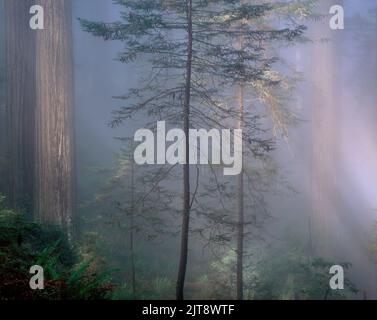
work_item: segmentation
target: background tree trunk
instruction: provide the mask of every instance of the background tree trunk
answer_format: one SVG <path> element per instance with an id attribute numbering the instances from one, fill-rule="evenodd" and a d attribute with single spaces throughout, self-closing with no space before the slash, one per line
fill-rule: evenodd
<path id="1" fill-rule="evenodd" d="M 5 12 L 5 42 L 6 51 L 5 55 L 6 71 L 6 105 L 5 109 L 6 117 L 6 132 L 7 150 L 6 161 L 7 175 L 6 180 L 8 201 L 13 209 L 23 209 L 29 212 L 32 206 L 33 190 L 34 127 L 35 119 L 34 114 L 36 98 L 35 95 L 35 32 L 32 31 L 29 25 L 30 16 L 29 11 L 34 2 L 29 0 L 5 0 L 4 4 Z"/>
<path id="2" fill-rule="evenodd" d="M 6 159 L 6 124 L 5 117 L 6 119 L 5 106 L 5 34 L 4 11 L 4 2 L 0 1 L 0 57 L 0 176 L 4 178 L 0 180 L 0 193 L 5 195 L 7 190 L 7 181 L 6 177 L 7 171 L 5 167 Z"/>
<path id="3" fill-rule="evenodd" d="M 44 7 L 45 19 L 45 29 L 37 31 L 36 42 L 36 93 L 36 103 L 35 164 L 36 168 L 35 179 L 35 189 L 34 208 L 36 216 L 41 220 L 56 223 L 69 230 L 74 209 L 74 134 L 73 85 L 72 38 L 71 0 L 40 0 L 39 4 Z"/>
<path id="4" fill-rule="evenodd" d="M 236 282 L 237 300 L 243 300 L 243 267 L 244 245 L 244 176 L 243 169 L 237 178 L 238 188 L 237 194 L 238 198 L 238 210 L 237 233 L 237 248 L 236 252 L 237 256 L 237 271 Z M 239 88 L 239 120 L 238 129 L 243 129 L 244 115 L 244 85 L 241 84 Z M 241 156 L 243 160 L 243 155 L 241 155 Z"/>
<path id="5" fill-rule="evenodd" d="M 135 260 L 134 239 L 134 230 L 135 228 L 134 223 L 135 209 L 136 211 L 135 200 L 135 163 L 133 158 L 132 156 L 130 160 L 131 162 L 131 204 L 130 225 L 130 246 L 131 262 L 131 266 L 132 286 L 133 298 L 136 299 L 136 273 Z M 132 154 L 134 154 L 134 148 L 132 144 Z"/>
<path id="6" fill-rule="evenodd" d="M 341 36 L 342 30 L 331 30 L 329 24 L 329 11 L 332 5 L 338 4 L 343 5 L 342 1 L 326 0 L 319 7 L 321 14 L 327 15 L 323 20 L 315 24 L 314 29 L 316 42 L 313 49 L 312 70 L 313 77 L 312 132 L 312 208 L 312 219 L 311 223 L 313 230 L 312 234 L 315 254 L 325 257 L 331 257 L 335 233 L 338 226 L 339 191 L 336 184 L 339 179 L 341 132 L 342 98 L 341 58 L 337 53 L 341 52 L 339 37 Z M 318 41 L 322 39 L 327 41 Z"/>
<path id="7" fill-rule="evenodd" d="M 181 242 L 180 257 L 176 293 L 177 300 L 184 300 L 184 286 L 186 274 L 188 253 L 189 228 L 190 218 L 190 173 L 189 156 L 190 146 L 189 139 L 190 117 L 191 84 L 193 44 L 192 0 L 187 0 L 187 12 L 188 28 L 187 32 L 188 36 L 187 56 L 186 77 L 186 83 L 184 101 L 183 110 L 184 124 L 183 124 L 186 137 L 186 163 L 183 168 L 183 211 L 181 235 Z"/>

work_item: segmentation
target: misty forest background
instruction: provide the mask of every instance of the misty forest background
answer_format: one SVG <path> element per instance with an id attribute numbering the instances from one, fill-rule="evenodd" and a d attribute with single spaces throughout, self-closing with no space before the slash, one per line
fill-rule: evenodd
<path id="1" fill-rule="evenodd" d="M 377 210 L 377 150 L 376 146 L 377 0 L 288 0 L 284 1 L 214 0 L 0 0 L 0 299 L 351 299 L 377 299 L 377 236 L 375 225 Z M 223 176 L 223 165 L 137 166 L 133 160 L 133 134 L 138 129 L 147 127 L 153 129 L 160 120 L 187 133 L 189 128 L 243 128 L 243 172 L 237 176 Z M 46 290 L 32 292 L 29 287 L 30 267 L 36 264 L 44 266 L 46 278 Z M 329 268 L 334 264 L 345 266 L 345 290 L 329 290 Z M 329 7 L 341 4 L 345 9 L 345 30 L 332 31 L 329 27 Z M 29 8 L 35 4 L 43 5 L 45 13 L 45 30 L 31 30 Z"/>

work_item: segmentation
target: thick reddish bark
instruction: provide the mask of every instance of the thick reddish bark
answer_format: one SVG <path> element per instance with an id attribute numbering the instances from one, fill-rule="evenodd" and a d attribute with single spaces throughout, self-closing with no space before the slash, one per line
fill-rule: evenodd
<path id="1" fill-rule="evenodd" d="M 30 8 L 34 3 L 29 0 L 5 0 L 4 4 L 5 14 L 5 33 L 6 37 L 5 42 L 6 54 L 5 52 L 6 74 L 5 78 L 6 84 L 6 104 L 5 108 L 6 116 L 6 129 L 7 151 L 6 159 L 7 177 L 7 195 L 11 206 L 15 209 L 24 209 L 28 212 L 31 208 L 33 193 L 33 185 L 34 131 L 35 90 L 35 33 L 30 29 L 29 22 L 30 17 L 29 12 Z"/>
<path id="2" fill-rule="evenodd" d="M 45 21 L 45 29 L 37 31 L 36 42 L 36 86 L 37 92 L 36 96 L 35 165 L 36 170 L 35 177 L 35 190 L 34 205 L 35 215 L 41 220 L 59 224 L 64 228 L 69 229 L 74 208 L 74 123 L 72 39 L 71 0 L 40 0 L 39 4 L 44 7 Z"/>

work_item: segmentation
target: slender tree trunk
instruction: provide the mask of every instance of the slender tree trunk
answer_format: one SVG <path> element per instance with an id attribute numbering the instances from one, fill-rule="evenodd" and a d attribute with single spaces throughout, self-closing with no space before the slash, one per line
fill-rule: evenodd
<path id="1" fill-rule="evenodd" d="M 39 4 L 44 8 L 45 20 L 45 29 L 37 31 L 36 42 L 36 60 L 37 64 L 36 85 L 37 90 L 35 148 L 35 167 L 36 165 L 34 208 L 36 216 L 41 220 L 59 224 L 66 230 L 70 230 L 72 216 L 74 209 L 74 133 L 73 86 L 72 36 L 71 0 L 39 0 Z"/>
<path id="2" fill-rule="evenodd" d="M 243 300 L 243 268 L 244 246 L 244 180 L 243 163 L 244 161 L 243 154 L 241 154 L 242 160 L 242 168 L 241 172 L 237 178 L 238 211 L 237 224 L 237 246 L 236 253 L 237 257 L 236 274 L 236 292 L 237 300 Z M 238 94 L 239 114 L 238 129 L 243 130 L 244 126 L 244 114 L 245 92 L 245 86 L 242 82 L 237 90 L 239 90 Z M 242 50 L 244 49 L 244 37 L 240 35 L 239 42 L 239 49 Z M 242 5 L 245 1 L 241 1 Z M 243 144 L 243 138 L 242 141 Z"/>
<path id="3" fill-rule="evenodd" d="M 242 170 L 238 177 L 238 210 L 237 233 L 237 251 L 236 249 L 237 257 L 237 281 L 236 285 L 237 295 L 237 300 L 243 300 L 243 266 L 244 244 L 244 175 Z M 244 115 L 244 85 L 241 84 L 239 88 L 239 120 L 238 129 L 243 129 Z M 241 155 L 241 156 L 243 160 L 243 155 Z"/>
<path id="4" fill-rule="evenodd" d="M 5 167 L 6 161 L 6 126 L 7 126 L 5 118 L 6 118 L 5 107 L 5 33 L 4 10 L 4 5 L 3 1 L 0 1 L 0 176 L 4 178 L 0 180 L 0 193 L 4 196 L 7 192 L 7 182 L 6 175 L 7 171 Z"/>
<path id="5" fill-rule="evenodd" d="M 130 241 L 131 263 L 132 285 L 133 294 L 134 300 L 136 297 L 136 276 L 135 263 L 134 242 L 134 221 L 135 199 L 134 193 L 135 187 L 135 172 L 134 161 L 132 157 L 131 161 L 132 165 L 131 166 L 131 206 L 130 227 Z"/>
<path id="6" fill-rule="evenodd" d="M 6 120 L 7 126 L 6 130 L 7 148 L 6 164 L 7 170 L 7 195 L 11 206 L 15 209 L 23 209 L 30 212 L 33 194 L 34 131 L 35 115 L 34 117 L 36 99 L 35 94 L 35 31 L 32 31 L 29 25 L 30 16 L 29 11 L 34 2 L 29 0 L 5 0 L 4 4 L 5 14 L 6 54 L 5 52 L 6 68 Z"/>
<path id="7" fill-rule="evenodd" d="M 190 147 L 189 138 L 190 116 L 191 85 L 192 65 L 193 34 L 192 11 L 192 0 L 187 0 L 187 16 L 188 26 L 187 30 L 188 40 L 187 52 L 186 81 L 183 110 L 184 131 L 186 136 L 186 163 L 183 168 L 183 214 L 181 234 L 181 242 L 180 257 L 176 290 L 176 296 L 177 300 L 184 300 L 184 287 L 186 274 L 188 255 L 189 230 L 190 216 L 190 176 L 189 155 Z"/>

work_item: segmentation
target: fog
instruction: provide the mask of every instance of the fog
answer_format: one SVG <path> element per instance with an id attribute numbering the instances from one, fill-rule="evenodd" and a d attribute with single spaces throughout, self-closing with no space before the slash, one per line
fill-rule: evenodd
<path id="1" fill-rule="evenodd" d="M 344 3 L 346 15 L 345 30 L 341 32 L 341 44 L 336 50 L 336 56 L 339 61 L 328 73 L 342 73 L 337 92 L 337 113 L 334 125 L 338 129 L 335 137 L 337 145 L 336 158 L 330 160 L 336 169 L 334 193 L 323 195 L 336 204 L 332 211 L 327 211 L 332 243 L 328 258 L 335 263 L 351 262 L 350 277 L 364 294 L 371 298 L 377 298 L 377 284 L 375 276 L 376 267 L 370 258 L 369 243 L 377 212 L 377 190 L 375 186 L 377 175 L 377 154 L 375 118 L 377 114 L 375 102 L 376 58 L 375 28 L 375 19 L 370 12 L 376 5 L 375 1 L 363 1 L 362 5 L 358 2 L 349 0 Z M 122 64 L 115 60 L 123 44 L 115 42 L 105 42 L 82 31 L 76 20 L 74 30 L 77 135 L 78 139 L 77 148 L 80 174 L 84 177 L 88 167 L 112 166 L 120 144 L 113 137 L 131 134 L 138 127 L 131 123 L 115 131 L 107 125 L 110 120 L 110 112 L 119 106 L 119 102 L 112 97 L 123 93 L 136 84 L 136 74 L 140 68 Z M 289 129 L 289 139 L 280 139 L 273 156 L 286 182 L 295 191 L 286 191 L 280 186 L 277 194 L 266 194 L 268 211 L 272 218 L 264 228 L 266 244 L 279 241 L 286 228 L 301 234 L 309 242 L 310 218 L 313 209 L 312 202 L 313 163 L 312 156 L 313 148 L 311 135 L 316 134 L 325 139 L 333 138 L 313 132 L 312 106 L 313 90 L 318 90 L 313 82 L 313 47 L 316 43 L 307 43 L 284 51 L 285 58 L 291 61 L 297 71 L 302 73 L 303 80 L 295 93 L 298 114 L 301 120 L 298 125 Z M 74 13 L 76 17 L 107 22 L 116 20 L 119 16 L 118 8 L 109 1 L 95 0 L 75 1 Z M 194 240 L 190 254 L 201 260 L 206 260 L 210 253 Z M 80 190 L 83 198 L 91 197 L 96 186 L 89 191 L 85 182 L 79 177 Z M 362 30 L 365 26 L 359 25 L 361 19 L 370 19 L 369 31 Z M 326 95 L 326 91 L 318 93 Z"/>
<path id="2" fill-rule="evenodd" d="M 322 20 L 310 19 L 305 21 L 307 41 L 278 49 L 278 55 L 300 79 L 286 106 L 294 112 L 298 120 L 287 127 L 287 134 L 272 130 L 273 122 L 262 103 L 256 103 L 256 112 L 261 109 L 264 116 L 262 122 L 276 143 L 265 162 L 249 157 L 245 160 L 251 173 L 251 189 L 245 188 L 245 196 L 250 196 L 250 204 L 245 207 L 245 215 L 250 224 L 246 226 L 244 274 L 245 290 L 267 290 L 263 297 L 251 293 L 246 297 L 263 298 L 301 299 L 300 287 L 305 291 L 305 280 L 290 280 L 296 269 L 286 262 L 293 256 L 299 267 L 306 258 L 321 257 L 329 265 L 351 264 L 345 271 L 345 276 L 359 290 L 352 298 L 363 299 L 377 299 L 377 232 L 375 225 L 377 218 L 377 108 L 376 104 L 377 94 L 377 0 L 344 0 L 345 29 L 333 31 L 328 28 L 328 16 Z M 144 179 L 152 168 L 119 169 L 119 155 L 127 143 L 118 138 L 133 137 L 135 131 L 158 119 L 154 117 L 137 116 L 112 129 L 110 123 L 115 112 L 127 102 L 114 98 L 126 94 L 130 89 L 140 86 L 140 77 L 149 74 L 150 61 L 136 60 L 129 63 L 121 63 L 118 58 L 127 45 L 119 41 L 108 41 L 84 31 L 78 19 L 110 23 L 121 19 L 120 6 L 109 0 L 74 0 L 73 7 L 74 92 L 77 178 L 77 211 L 75 218 L 81 232 L 80 239 L 88 252 L 97 254 L 101 267 L 122 269 L 114 277 L 119 285 L 126 288 L 130 281 L 131 258 L 136 260 L 136 281 L 140 299 L 148 296 L 147 291 L 159 292 L 153 298 L 169 298 L 173 296 L 180 251 L 181 203 L 181 168 L 176 168 L 160 189 L 149 189 L 149 184 Z M 236 245 L 235 227 L 213 225 L 217 219 L 205 219 L 209 209 L 223 218 L 237 215 L 235 180 L 231 177 L 219 177 L 220 181 L 229 192 L 226 196 L 209 186 L 214 180 L 211 169 L 204 167 L 198 176 L 193 165 L 190 178 L 193 189 L 197 180 L 197 205 L 191 214 L 192 221 L 190 233 L 187 276 L 187 297 L 192 298 L 233 298 L 235 290 L 235 258 L 232 254 Z M 135 218 L 142 226 L 136 227 L 133 241 L 136 258 L 129 255 L 130 229 L 119 227 L 117 207 L 129 205 L 131 195 L 146 202 L 138 210 Z M 266 289 L 267 283 L 280 280 L 278 295 Z M 121 187 L 114 190 L 108 185 L 120 178 Z M 326 1 L 319 1 L 319 9 L 325 16 Z M 167 203 L 164 210 L 161 203 L 157 204 L 156 196 L 162 197 Z M 153 212 L 152 218 L 144 218 L 142 212 Z M 0 118 L 4 119 L 4 107 L 1 103 Z M 271 268 L 276 271 L 276 277 L 273 273 L 264 275 Z M 127 148 L 126 155 L 132 159 L 132 152 Z M 157 219 L 163 220 L 164 227 L 160 228 Z M 297 292 L 290 294 L 289 287 L 294 287 Z M 121 219 L 129 220 L 125 214 Z M 275 68 L 282 68 L 278 62 Z M 6 156 L 0 153 L 0 160 Z"/>

